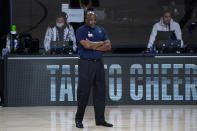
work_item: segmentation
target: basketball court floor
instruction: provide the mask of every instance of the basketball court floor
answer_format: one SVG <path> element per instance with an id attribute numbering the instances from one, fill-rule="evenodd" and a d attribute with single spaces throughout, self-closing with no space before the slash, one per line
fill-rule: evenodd
<path id="1" fill-rule="evenodd" d="M 74 122 L 76 109 L 76 106 L 62 106 L 30 107 L 8 107 L 0 108 L 0 131 L 197 131 L 197 106 L 183 105 L 185 106 L 163 105 L 155 105 L 157 106 L 149 105 L 143 105 L 139 106 L 106 106 L 106 113 L 105 111 L 106 121 L 107 121 L 115 125 L 112 128 L 99 126 L 95 126 L 94 115 L 94 111 L 92 106 L 87 106 L 86 112 L 83 123 L 85 127 L 82 129 L 77 129 Z"/>

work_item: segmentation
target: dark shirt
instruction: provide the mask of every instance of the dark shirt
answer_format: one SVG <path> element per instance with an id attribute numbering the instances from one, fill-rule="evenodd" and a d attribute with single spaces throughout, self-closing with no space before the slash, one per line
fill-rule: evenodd
<path id="1" fill-rule="evenodd" d="M 57 28 L 58 34 L 57 38 L 59 42 L 60 41 L 64 41 L 64 29 L 66 28 Z"/>
<path id="2" fill-rule="evenodd" d="M 80 8 L 80 4 L 79 0 L 70 0 L 70 8 Z"/>
<path id="3" fill-rule="evenodd" d="M 197 4 L 197 0 L 184 0 L 185 7 L 188 8 L 192 8 L 197 6 L 196 2 Z"/>
<path id="4" fill-rule="evenodd" d="M 82 57 L 86 59 L 101 59 L 101 58 L 103 54 L 103 52 L 101 51 L 93 50 L 84 48 L 80 43 L 81 40 L 88 40 L 93 42 L 97 42 L 102 41 L 109 40 L 109 39 L 106 32 L 104 28 L 97 26 L 94 27 L 96 28 L 92 28 L 85 24 L 85 25 L 82 26 L 78 29 L 76 34 L 78 46 L 79 48 L 78 47 L 78 52 L 80 55 Z"/>

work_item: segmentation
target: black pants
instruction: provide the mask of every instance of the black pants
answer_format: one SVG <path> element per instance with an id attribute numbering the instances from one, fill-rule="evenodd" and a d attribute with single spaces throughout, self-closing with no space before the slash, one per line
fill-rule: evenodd
<path id="1" fill-rule="evenodd" d="M 105 120 L 104 116 L 105 106 L 105 81 L 104 66 L 102 61 L 95 61 L 89 60 L 79 59 L 79 64 L 78 62 L 79 68 L 79 80 L 77 94 L 78 92 L 78 107 L 75 120 L 78 121 L 82 121 L 84 116 L 86 106 L 87 106 L 90 93 L 91 89 L 91 87 L 95 87 L 93 89 L 93 99 L 95 115 L 96 122 L 101 122 Z"/>

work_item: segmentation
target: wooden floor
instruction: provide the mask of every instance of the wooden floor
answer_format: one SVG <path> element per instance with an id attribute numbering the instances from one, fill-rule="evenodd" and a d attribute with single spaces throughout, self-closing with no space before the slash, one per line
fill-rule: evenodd
<path id="1" fill-rule="evenodd" d="M 143 105 L 143 106 L 106 106 L 106 112 L 105 116 L 107 121 L 114 124 L 114 128 L 108 128 L 95 125 L 93 107 L 87 107 L 85 117 L 83 122 L 85 129 L 78 129 L 75 127 L 74 120 L 76 109 L 77 108 L 73 106 L 55 107 L 18 107 L 0 108 L 0 131 L 81 131 L 79 130 L 88 131 L 148 131 L 197 131 L 197 106 L 148 106 Z"/>

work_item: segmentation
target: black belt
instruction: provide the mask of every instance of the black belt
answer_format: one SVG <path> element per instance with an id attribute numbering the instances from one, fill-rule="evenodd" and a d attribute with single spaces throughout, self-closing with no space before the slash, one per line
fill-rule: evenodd
<path id="1" fill-rule="evenodd" d="M 100 59 L 96 59 L 84 58 L 81 56 L 80 55 L 80 59 L 89 61 L 98 62 L 102 60 Z"/>

